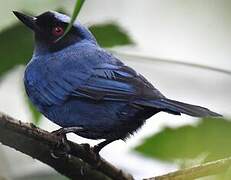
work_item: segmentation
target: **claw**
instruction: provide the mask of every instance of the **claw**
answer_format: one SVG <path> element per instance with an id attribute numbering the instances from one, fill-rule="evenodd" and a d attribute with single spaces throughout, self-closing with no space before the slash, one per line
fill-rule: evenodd
<path id="1" fill-rule="evenodd" d="M 68 156 L 68 153 L 71 149 L 69 145 L 65 134 L 64 137 L 61 137 L 60 141 L 56 144 L 53 150 L 51 150 L 51 153 L 50 153 L 52 157 L 56 159 L 66 156 Z"/>
<path id="2" fill-rule="evenodd" d="M 95 166 L 96 168 L 100 166 L 100 160 L 101 158 L 98 151 L 97 150 L 96 152 L 94 148 L 97 146 L 91 147 L 90 146 L 90 145 L 86 143 L 81 144 L 82 147 L 90 154 L 92 154 L 90 155 L 94 158 L 95 164 Z"/>
<path id="3" fill-rule="evenodd" d="M 99 153 L 102 148 L 100 146 L 96 145 L 92 148 L 91 148 L 94 153 L 98 155 L 99 155 Z"/>
<path id="4" fill-rule="evenodd" d="M 53 150 L 50 152 L 51 157 L 55 159 L 59 159 L 60 157 L 55 154 Z"/>
<path id="5" fill-rule="evenodd" d="M 84 170 L 85 172 L 83 165 L 80 170 L 80 173 L 83 177 L 85 175 Z"/>
<path id="6" fill-rule="evenodd" d="M 94 163 L 95 168 L 98 168 L 101 164 L 101 158 L 99 154 L 99 152 L 95 152 L 94 148 L 95 146 L 91 148 L 91 151 L 90 151 L 94 158 L 95 164 Z"/>
<path id="7" fill-rule="evenodd" d="M 90 145 L 86 143 L 82 143 L 81 145 L 86 151 L 90 152 L 91 150 L 91 149 Z"/>

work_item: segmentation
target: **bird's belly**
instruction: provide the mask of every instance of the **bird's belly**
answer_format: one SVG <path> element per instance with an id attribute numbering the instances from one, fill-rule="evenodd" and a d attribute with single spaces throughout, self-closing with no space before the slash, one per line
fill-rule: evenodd
<path id="1" fill-rule="evenodd" d="M 44 113 L 49 119 L 62 127 L 76 127 L 78 126 L 83 127 L 84 131 L 77 134 L 83 137 L 93 139 L 122 139 L 133 133 L 138 128 L 143 124 L 144 120 L 154 114 L 150 111 L 144 112 L 144 110 L 137 109 L 131 106 L 124 102 L 116 102 L 108 101 L 100 102 L 81 100 L 71 100 L 60 106 L 51 107 Z"/>

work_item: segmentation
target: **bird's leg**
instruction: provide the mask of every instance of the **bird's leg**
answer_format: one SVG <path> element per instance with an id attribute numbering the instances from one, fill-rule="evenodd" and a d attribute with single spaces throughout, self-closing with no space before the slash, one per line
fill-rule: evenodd
<path id="1" fill-rule="evenodd" d="M 93 152 L 98 155 L 102 148 L 103 148 L 107 145 L 116 140 L 114 139 L 112 140 L 111 138 L 110 140 L 106 140 L 96 145 L 92 148 Z"/>
<path id="2" fill-rule="evenodd" d="M 65 128 L 61 128 L 52 132 L 51 133 L 57 136 L 62 136 L 66 137 L 66 134 L 71 133 L 75 133 L 79 131 L 83 131 L 83 128 L 81 127 L 69 127 Z"/>
<path id="3" fill-rule="evenodd" d="M 55 131 L 51 132 L 52 134 L 57 136 L 61 138 L 60 142 L 57 144 L 51 152 L 51 156 L 55 158 L 57 158 L 67 155 L 70 150 L 70 147 L 67 140 L 66 134 L 69 133 L 73 133 L 71 132 L 75 133 L 75 132 L 83 130 L 83 128 L 81 127 L 70 127 L 66 128 L 62 128 Z"/>
<path id="4" fill-rule="evenodd" d="M 90 153 L 91 153 L 91 154 L 94 158 L 95 162 L 95 166 L 96 168 L 100 166 L 101 161 L 99 160 L 101 159 L 99 153 L 102 148 L 114 141 L 116 140 L 114 139 L 112 140 L 106 140 L 98 144 L 91 148 L 89 144 L 81 144 L 86 151 Z"/>

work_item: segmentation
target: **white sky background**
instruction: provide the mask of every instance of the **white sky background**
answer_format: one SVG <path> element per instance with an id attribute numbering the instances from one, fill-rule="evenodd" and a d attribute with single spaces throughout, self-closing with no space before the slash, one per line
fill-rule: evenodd
<path id="1" fill-rule="evenodd" d="M 231 70 L 231 44 L 231 0 L 147 0 L 143 1 L 137 0 L 119 0 L 115 1 L 111 0 L 88 0 L 81 13 L 80 19 L 83 22 L 100 22 L 103 20 L 113 19 L 123 25 L 131 34 L 138 46 L 140 53 L 161 58 L 192 62 L 210 65 Z"/>

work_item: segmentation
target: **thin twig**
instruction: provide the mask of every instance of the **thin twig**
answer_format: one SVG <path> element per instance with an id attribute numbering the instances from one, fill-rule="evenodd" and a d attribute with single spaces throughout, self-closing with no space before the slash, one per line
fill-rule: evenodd
<path id="1" fill-rule="evenodd" d="M 230 166 L 231 168 L 231 157 L 227 158 L 210 162 L 203 164 L 190 168 L 180 170 L 170 173 L 160 176 L 144 179 L 145 180 L 189 180 L 202 177 L 208 176 L 216 174 L 223 172 L 229 168 Z"/>
<path id="2" fill-rule="evenodd" d="M 145 59 L 153 62 L 164 63 L 180 65 L 184 66 L 193 67 L 206 70 L 222 73 L 230 76 L 231 74 L 231 70 L 217 67 L 195 63 L 191 63 L 187 61 L 182 61 L 171 59 L 155 58 L 157 57 L 146 56 L 138 53 L 134 54 L 135 53 L 129 53 L 121 51 L 115 50 L 109 50 L 113 53 L 118 55 L 119 56 L 125 56 L 129 57 L 134 60 L 135 59 Z"/>
<path id="3" fill-rule="evenodd" d="M 115 167 L 101 158 L 96 160 L 95 155 L 85 150 L 82 146 L 72 142 L 68 141 L 68 143 L 72 149 L 69 152 L 64 149 L 59 150 L 59 154 L 64 154 L 60 158 L 56 158 L 52 157 L 51 152 L 60 142 L 60 138 L 31 124 L 27 123 L 23 123 L 8 116 L 4 114 L 0 113 L 0 142 L 5 145 L 9 146 L 32 157 L 37 159 L 47 164 L 55 169 L 60 173 L 72 179 L 77 179 L 108 180 L 133 180 L 132 176 Z"/>

